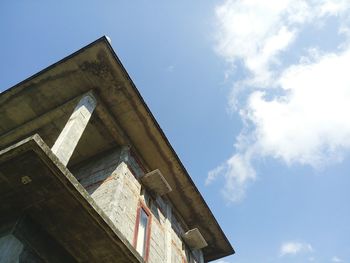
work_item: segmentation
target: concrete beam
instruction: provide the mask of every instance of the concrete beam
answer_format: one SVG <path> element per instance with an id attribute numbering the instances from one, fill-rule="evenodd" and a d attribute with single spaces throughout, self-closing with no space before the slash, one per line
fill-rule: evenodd
<path id="1" fill-rule="evenodd" d="M 28 121 L 21 125 L 5 133 L 0 135 L 0 148 L 4 147 L 13 142 L 27 135 L 32 135 L 35 131 L 53 121 L 67 114 L 66 110 L 75 106 L 81 97 L 81 96 L 74 98 L 59 106 L 50 110 L 36 118 L 32 120 Z"/>
<path id="2" fill-rule="evenodd" d="M 111 114 L 104 104 L 102 100 L 95 94 L 94 95 L 97 100 L 98 100 L 98 104 L 96 107 L 96 113 L 98 117 L 103 123 L 110 134 L 117 143 L 121 145 L 130 145 L 130 142 L 124 132 L 117 123 L 115 119 Z"/>
<path id="3" fill-rule="evenodd" d="M 132 147 L 133 152 L 135 152 L 143 167 L 149 170 L 149 167 L 145 161 L 142 157 L 142 156 L 133 145 L 131 141 L 127 135 L 121 127 L 116 119 L 110 112 L 103 101 L 103 99 L 96 94 L 94 92 L 94 95 L 98 103 L 95 110 L 98 117 L 103 123 L 108 131 L 118 144 L 122 145 L 126 145 Z"/>
<path id="4" fill-rule="evenodd" d="M 52 148 L 52 151 L 64 165 L 67 165 L 87 125 L 96 106 L 96 100 L 92 93 L 90 92 L 82 97 L 62 131 Z"/>

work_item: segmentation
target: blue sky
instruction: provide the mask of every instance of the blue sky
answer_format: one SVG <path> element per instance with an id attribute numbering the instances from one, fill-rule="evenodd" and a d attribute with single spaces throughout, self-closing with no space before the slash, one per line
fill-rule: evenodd
<path id="1" fill-rule="evenodd" d="M 0 91 L 4 90 L 91 42 L 103 35 L 109 35 L 112 45 L 215 215 L 237 252 L 234 256 L 223 259 L 219 263 L 263 263 L 350 262 L 350 179 L 349 175 L 350 123 L 348 114 L 350 110 L 350 2 L 345 0 L 303 0 L 179 1 L 142 1 L 69 1 L 49 2 L 39 1 L 4 1 L 0 3 Z"/>

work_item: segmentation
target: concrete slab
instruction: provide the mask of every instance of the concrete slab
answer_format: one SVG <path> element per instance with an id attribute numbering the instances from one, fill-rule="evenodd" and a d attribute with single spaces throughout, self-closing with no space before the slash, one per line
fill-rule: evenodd
<path id="1" fill-rule="evenodd" d="M 38 135 L 34 135 L 1 151 L 0 152 L 0 219 L 1 233 L 12 231 L 15 223 L 24 217 L 29 219 L 37 225 L 60 246 L 72 256 L 76 262 L 143 262 L 143 260 L 114 226 L 71 173 L 56 157 Z"/>
<path id="2" fill-rule="evenodd" d="M 168 193 L 172 191 L 172 189 L 158 168 L 142 176 L 140 179 L 142 183 L 149 191 L 154 192 L 161 196 Z"/>
<path id="3" fill-rule="evenodd" d="M 185 241 L 188 246 L 194 249 L 201 249 L 207 246 L 208 245 L 207 243 L 198 229 L 197 227 L 186 232 L 183 236 L 184 241 Z"/>

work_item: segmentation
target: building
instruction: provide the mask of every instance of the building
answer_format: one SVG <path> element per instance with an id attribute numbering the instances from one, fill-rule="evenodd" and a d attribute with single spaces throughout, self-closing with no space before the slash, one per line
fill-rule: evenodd
<path id="1" fill-rule="evenodd" d="M 0 262 L 161 262 L 174 263 L 211 261 L 235 253 L 219 225 L 124 68 L 106 38 L 102 37 L 96 41 L 0 94 Z"/>

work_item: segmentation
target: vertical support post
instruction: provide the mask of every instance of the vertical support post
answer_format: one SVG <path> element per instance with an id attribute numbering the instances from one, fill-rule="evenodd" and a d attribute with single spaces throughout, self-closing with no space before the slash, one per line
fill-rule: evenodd
<path id="1" fill-rule="evenodd" d="M 171 257 L 172 253 L 172 241 L 171 243 L 172 236 L 172 232 L 171 234 L 172 229 L 171 224 L 172 214 L 172 210 L 171 206 L 167 201 L 166 204 L 167 212 L 166 210 L 165 228 L 165 239 L 166 245 L 165 243 L 166 251 L 166 263 L 171 263 L 172 261 Z"/>
<path id="2" fill-rule="evenodd" d="M 90 92 L 84 95 L 75 108 L 64 128 L 57 139 L 51 150 L 55 153 L 59 160 L 65 165 L 67 165 L 84 131 L 93 112 L 96 107 L 96 100 L 92 93 Z"/>
<path id="3" fill-rule="evenodd" d="M 198 263 L 205 263 L 204 260 L 204 258 L 202 250 L 200 248 L 199 253 L 200 259 L 199 257 L 200 262 Z"/>

